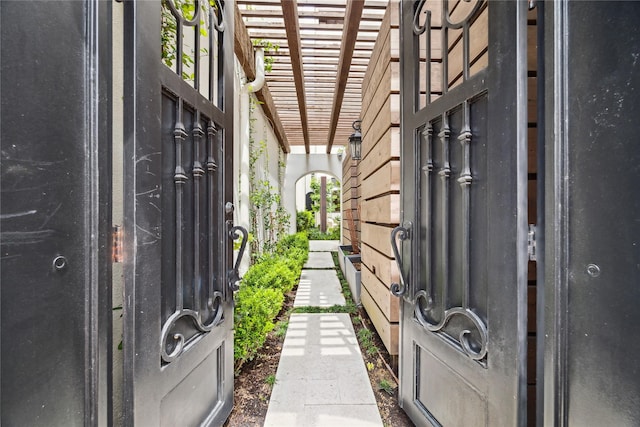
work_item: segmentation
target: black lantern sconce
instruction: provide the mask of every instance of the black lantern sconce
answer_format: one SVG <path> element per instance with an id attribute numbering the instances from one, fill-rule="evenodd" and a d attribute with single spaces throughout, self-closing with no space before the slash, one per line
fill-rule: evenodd
<path id="1" fill-rule="evenodd" d="M 351 154 L 351 158 L 354 160 L 360 160 L 361 158 L 362 135 L 361 132 L 361 120 L 355 120 L 352 124 L 354 131 L 349 137 L 349 143 Z"/>

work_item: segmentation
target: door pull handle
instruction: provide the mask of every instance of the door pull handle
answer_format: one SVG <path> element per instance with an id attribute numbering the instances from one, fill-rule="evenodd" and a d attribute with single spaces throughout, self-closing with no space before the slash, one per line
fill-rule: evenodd
<path id="1" fill-rule="evenodd" d="M 399 297 L 403 296 L 407 290 L 407 281 L 404 276 L 404 271 L 397 243 L 398 238 L 403 241 L 409 239 L 410 237 L 409 229 L 399 225 L 392 230 L 391 235 L 391 245 L 400 274 L 400 284 L 396 283 L 391 283 L 390 290 L 394 296 Z"/>
<path id="2" fill-rule="evenodd" d="M 233 226 L 229 231 L 229 238 L 233 241 L 237 240 L 240 236 L 240 232 L 242 235 L 242 240 L 240 246 L 239 252 L 234 265 L 232 269 L 228 271 L 228 282 L 229 288 L 233 291 L 237 291 L 239 287 L 238 283 L 241 279 L 239 272 L 239 267 L 245 251 L 248 238 L 248 232 L 244 227 L 240 226 Z"/>

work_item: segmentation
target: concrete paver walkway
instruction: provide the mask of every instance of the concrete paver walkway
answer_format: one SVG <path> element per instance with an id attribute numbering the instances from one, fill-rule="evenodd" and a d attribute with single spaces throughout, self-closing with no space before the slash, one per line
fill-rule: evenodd
<path id="1" fill-rule="evenodd" d="M 382 422 L 350 317 L 345 313 L 322 313 L 318 314 L 294 313 L 290 317 L 264 427 L 381 427 Z M 303 270 L 294 306 L 330 306 L 335 304 L 344 305 L 345 301 L 332 260 L 330 269 Z M 337 251 L 337 242 L 316 246 L 312 240 L 310 247 Z M 318 258 L 308 264 L 314 265 Z"/>
<path id="2" fill-rule="evenodd" d="M 294 302 L 294 307 L 308 306 L 327 307 L 335 305 L 345 305 L 345 299 L 341 291 L 341 287 L 340 282 L 334 270 L 302 270 L 299 283 Z"/>
<path id="3" fill-rule="evenodd" d="M 309 248 L 310 252 L 321 251 L 329 252 L 338 250 L 339 241 L 335 240 L 310 240 L 309 243 Z"/>
<path id="4" fill-rule="evenodd" d="M 303 268 L 326 269 L 333 269 L 335 265 L 332 257 L 330 252 L 310 252 L 309 257 Z"/>

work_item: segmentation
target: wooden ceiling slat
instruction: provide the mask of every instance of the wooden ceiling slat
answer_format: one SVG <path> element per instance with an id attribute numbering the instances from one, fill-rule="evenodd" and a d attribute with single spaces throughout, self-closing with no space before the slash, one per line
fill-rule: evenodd
<path id="1" fill-rule="evenodd" d="M 298 14 L 299 18 L 308 18 L 331 19 L 343 21 L 344 19 L 344 10 L 332 10 L 320 11 L 298 10 Z M 264 18 L 279 17 L 283 15 L 280 9 L 242 9 L 242 16 L 250 18 Z M 382 13 L 367 12 L 369 13 L 363 13 L 361 20 L 364 21 L 369 21 L 378 22 L 382 20 Z"/>
<path id="2" fill-rule="evenodd" d="M 281 0 L 281 4 L 283 13 L 283 19 L 286 25 L 286 31 L 291 58 L 292 67 L 297 96 L 298 104 L 302 126 L 302 131 L 307 154 L 310 153 L 309 137 L 306 107 L 303 64 L 300 37 L 299 24 L 297 10 L 297 2 L 289 0 Z"/>
<path id="3" fill-rule="evenodd" d="M 244 69 L 245 73 L 250 80 L 255 78 L 253 47 L 239 10 L 237 6 L 234 9 L 234 25 L 235 29 L 234 36 L 234 51 Z M 265 115 L 270 119 L 273 124 L 276 135 L 284 152 L 289 154 L 290 148 L 286 132 L 278 115 L 278 111 L 269 90 L 268 86 L 264 85 L 256 94 L 256 97 L 262 102 L 265 107 Z"/>
<path id="4" fill-rule="evenodd" d="M 335 135 L 347 81 L 350 73 L 350 68 L 353 51 L 356 41 L 360 20 L 364 6 L 364 0 L 353 0 L 348 3 L 345 15 L 344 35 L 342 43 L 339 63 L 338 76 L 332 109 L 331 118 L 331 123 L 329 127 L 329 134 L 327 140 L 327 147 L 326 152 L 330 155 Z"/>
<path id="5" fill-rule="evenodd" d="M 284 129 L 289 146 L 305 146 L 305 151 L 309 153 L 312 145 L 326 145 L 327 152 L 331 151 L 332 144 L 343 145 L 352 131 L 351 122 L 359 117 L 361 109 L 361 89 L 363 80 L 386 8 L 389 0 L 236 0 L 248 29 L 249 38 L 267 40 L 280 46 L 278 51 L 265 53 L 273 59 L 272 70 L 266 74 L 266 85 L 278 114 L 279 126 Z"/>
<path id="6" fill-rule="evenodd" d="M 318 23 L 309 23 L 299 22 L 299 29 L 302 35 L 306 29 L 314 32 L 323 31 L 334 31 L 338 32 L 342 30 L 344 25 L 342 23 L 338 24 Z M 273 19 L 273 21 L 269 21 L 249 19 L 244 21 L 246 26 L 249 30 L 256 28 L 262 29 L 281 28 L 283 27 L 283 22 L 278 22 L 278 19 Z M 360 31 L 369 31 L 373 32 L 377 30 L 378 26 L 373 23 L 369 23 L 365 24 L 361 24 Z M 285 14 L 285 7 L 283 7 L 283 14 Z M 285 19 L 285 26 L 286 24 L 286 17 Z"/>

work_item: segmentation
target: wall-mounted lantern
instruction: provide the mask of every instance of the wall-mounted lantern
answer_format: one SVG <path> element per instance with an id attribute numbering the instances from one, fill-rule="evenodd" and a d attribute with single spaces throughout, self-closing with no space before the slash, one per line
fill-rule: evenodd
<path id="1" fill-rule="evenodd" d="M 349 144 L 351 152 L 351 157 L 353 160 L 357 160 L 361 159 L 361 147 L 362 143 L 361 124 L 361 120 L 355 120 L 352 124 L 354 131 L 349 137 Z"/>

